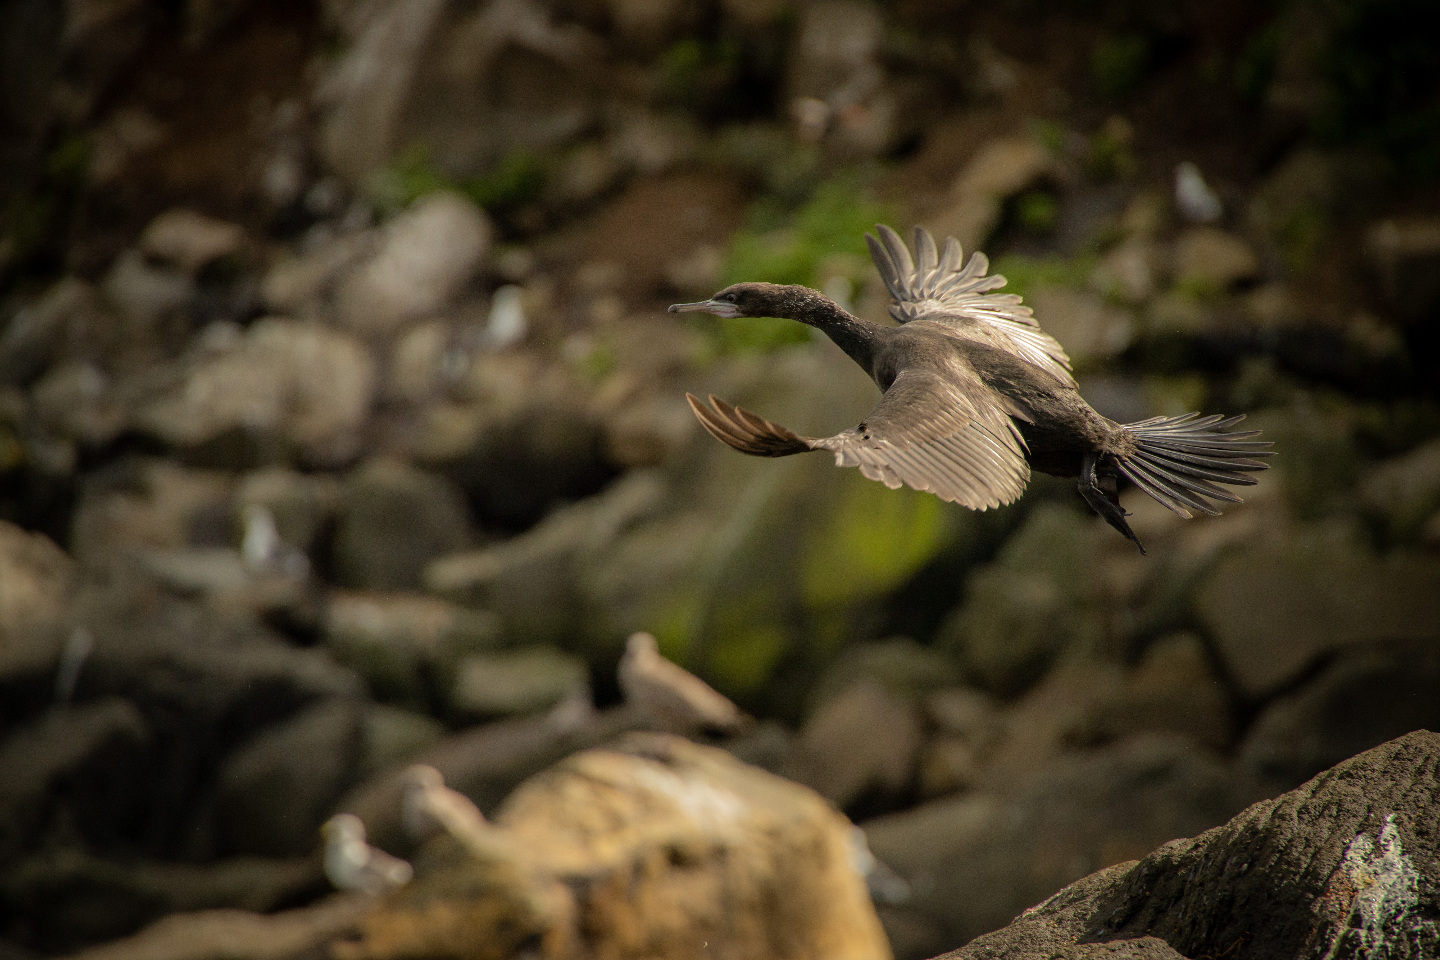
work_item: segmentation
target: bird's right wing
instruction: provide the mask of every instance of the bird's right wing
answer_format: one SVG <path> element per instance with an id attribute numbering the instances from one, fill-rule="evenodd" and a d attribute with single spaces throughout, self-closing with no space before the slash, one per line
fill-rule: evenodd
<path id="1" fill-rule="evenodd" d="M 712 396 L 709 409 L 692 395 L 686 394 L 695 413 L 709 433 L 738 450 L 760 456 L 780 456 L 812 450 L 828 450 L 835 455 L 836 466 L 858 467 L 863 475 L 895 489 L 903 484 L 979 511 L 1014 501 L 1022 494 L 1030 476 L 1021 438 L 999 402 L 976 377 L 957 378 L 938 369 L 912 368 L 904 369 L 863 423 L 829 438 L 808 438 Z"/>
<path id="2" fill-rule="evenodd" d="M 877 225 L 878 238 L 867 234 L 866 239 L 879 274 L 895 301 L 889 311 L 900 324 L 924 317 L 954 325 L 977 324 L 1002 337 L 1022 359 L 1056 376 L 1063 383 L 1074 385 L 1070 361 L 1062 346 L 1040 328 L 1030 308 L 1023 305 L 1020 295 L 990 293 L 1005 286 L 1004 276 L 987 274 L 989 259 L 978 250 L 962 268 L 963 255 L 960 245 L 953 237 L 947 237 L 942 255 L 928 231 L 915 227 L 916 265 L 902 239 L 889 226 Z"/>

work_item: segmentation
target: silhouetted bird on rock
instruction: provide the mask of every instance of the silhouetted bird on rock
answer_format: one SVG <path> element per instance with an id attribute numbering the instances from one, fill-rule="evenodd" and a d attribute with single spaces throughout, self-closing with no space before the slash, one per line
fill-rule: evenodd
<path id="1" fill-rule="evenodd" d="M 803 286 L 748 282 L 731 285 L 704 302 L 671 305 L 670 312 L 704 311 L 723 317 L 770 317 L 796 320 L 819 328 L 872 377 L 885 395 L 860 425 L 828 438 L 804 437 L 711 395 L 709 408 L 687 393 L 695 414 L 711 434 L 742 453 L 773 457 L 818 450 L 832 451 L 838 466 L 858 467 L 864 476 L 896 489 L 903 484 L 979 511 L 1012 502 L 1023 493 L 1032 469 L 1078 480 L 1078 490 L 1092 509 L 1144 551 L 1119 502 L 1119 484 L 1125 479 L 1182 517 L 1220 512 L 1210 501 L 1240 502 L 1240 498 L 1216 484 L 1253 485 L 1249 472 L 1265 469 L 1269 442 L 1251 440 L 1259 431 L 1230 432 L 1243 417 L 1162 416 L 1123 426 L 1100 415 L 1079 395 L 1065 350 L 1041 329 L 1018 295 L 993 293 L 1007 282 L 999 275 L 987 275 L 988 259 L 977 251 L 965 265 L 959 244 L 950 237 L 941 252 L 924 229 L 914 231 L 918 267 L 898 234 L 882 225 L 867 239 L 878 271 L 894 299 L 889 310 L 900 326 L 882 326 L 854 317 L 826 296 Z"/>

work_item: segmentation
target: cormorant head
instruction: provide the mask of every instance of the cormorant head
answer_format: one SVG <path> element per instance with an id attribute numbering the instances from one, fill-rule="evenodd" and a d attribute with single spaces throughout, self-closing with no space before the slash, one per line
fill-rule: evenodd
<path id="1" fill-rule="evenodd" d="M 767 317 L 799 319 L 797 308 L 817 295 L 815 291 L 797 285 L 782 285 L 760 282 L 745 282 L 733 284 L 716 293 L 712 298 L 700 302 L 676 304 L 669 306 L 669 312 L 707 312 L 722 317 Z"/>

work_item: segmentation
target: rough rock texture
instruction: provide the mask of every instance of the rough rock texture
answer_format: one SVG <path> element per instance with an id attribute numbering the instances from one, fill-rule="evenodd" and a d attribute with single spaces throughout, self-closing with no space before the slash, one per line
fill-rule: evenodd
<path id="1" fill-rule="evenodd" d="M 853 859 L 852 826 L 814 793 L 737 762 L 726 753 L 665 736 L 637 735 L 619 746 L 580 753 L 522 786 L 507 802 L 478 853 L 449 859 L 389 897 L 360 922 L 360 939 L 336 947 L 336 955 L 352 960 L 409 957 L 454 958 L 508 957 L 523 944 L 543 957 L 678 958 L 704 953 L 731 958 L 887 958 L 891 955 Z"/>
<path id="2" fill-rule="evenodd" d="M 953 960 L 1128 957 L 1232 957 L 1238 960 L 1389 958 L 1408 960 L 1434 957 L 1440 938 L 1440 892 L 1434 880 L 1440 867 L 1440 810 L 1434 790 L 1440 773 L 1440 735 L 1421 730 L 1352 758 L 1281 797 L 1255 804 L 1229 823 L 1192 839 L 1172 841 L 1137 863 L 1116 865 L 1066 888 L 1006 927 L 945 956 Z"/>

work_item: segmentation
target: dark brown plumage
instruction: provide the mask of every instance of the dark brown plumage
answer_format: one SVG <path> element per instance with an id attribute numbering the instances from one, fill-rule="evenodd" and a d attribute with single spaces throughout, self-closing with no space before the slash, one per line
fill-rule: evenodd
<path id="1" fill-rule="evenodd" d="M 894 489 L 903 484 L 979 511 L 1012 502 L 1022 494 L 1033 468 L 1056 476 L 1077 477 L 1079 491 L 1091 508 L 1144 551 L 1119 503 L 1119 483 L 1126 480 L 1181 516 L 1220 513 L 1210 501 L 1240 502 L 1240 498 L 1216 485 L 1252 485 L 1249 473 L 1265 469 L 1270 443 L 1251 439 L 1258 431 L 1227 432 L 1244 417 L 1186 415 L 1121 425 L 1101 416 L 1079 395 L 1064 348 L 1042 330 L 1018 295 L 994 293 L 1007 281 L 988 272 L 988 259 L 977 251 L 965 265 L 958 242 L 948 238 L 942 253 L 924 229 L 915 229 L 916 263 L 896 232 L 882 225 L 868 240 L 875 264 L 894 300 L 890 310 L 900 326 L 881 326 L 855 317 L 818 292 L 799 285 L 736 283 L 703 302 L 671 305 L 670 312 L 703 311 L 718 315 L 794 319 L 822 330 L 873 378 L 885 395 L 860 425 L 827 438 L 805 437 L 712 396 L 709 408 L 687 393 L 696 416 L 710 433 L 736 450 L 758 456 L 782 456 L 816 450 L 832 451 L 838 466 L 851 466 Z"/>

